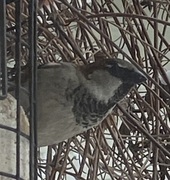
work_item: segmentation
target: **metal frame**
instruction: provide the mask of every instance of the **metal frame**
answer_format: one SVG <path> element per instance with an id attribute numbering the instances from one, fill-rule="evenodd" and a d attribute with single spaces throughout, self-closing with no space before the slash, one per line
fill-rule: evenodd
<path id="1" fill-rule="evenodd" d="M 0 80 L 0 86 L 2 89 L 2 91 L 0 93 L 0 99 L 3 99 L 7 97 L 7 74 L 6 57 L 6 5 L 5 1 L 0 1 L 0 73 L 2 80 Z"/>
<path id="2" fill-rule="evenodd" d="M 37 42 L 37 21 L 36 23 L 37 15 L 37 0 L 29 0 L 28 3 L 29 16 L 28 21 L 28 29 L 29 27 L 28 33 L 29 55 L 29 71 L 30 78 L 29 87 L 30 95 L 29 99 L 30 103 L 30 137 L 22 133 L 20 129 L 20 98 L 21 76 L 21 32 L 22 20 L 21 18 L 22 0 L 18 0 L 14 2 L 15 4 L 15 18 L 16 22 L 15 26 L 16 32 L 15 56 L 16 68 L 17 71 L 16 76 L 16 90 L 17 108 L 16 112 L 17 122 L 17 127 L 16 129 L 5 126 L 0 124 L 0 128 L 15 132 L 16 134 L 16 175 L 5 173 L 0 171 L 0 176 L 8 177 L 14 179 L 21 180 L 20 163 L 20 150 L 21 150 L 20 146 L 21 140 L 20 141 L 21 136 L 26 137 L 24 138 L 29 138 L 30 142 L 30 146 L 29 171 L 30 169 L 29 178 L 31 180 L 37 180 L 37 155 L 36 120 L 36 68 L 37 50 L 36 46 Z M 11 3 L 11 1 L 0 1 L 0 77 L 1 75 L 0 84 L 0 100 L 6 99 L 7 95 L 8 83 L 7 76 L 7 72 L 6 49 L 7 51 L 6 42 L 6 3 Z"/>

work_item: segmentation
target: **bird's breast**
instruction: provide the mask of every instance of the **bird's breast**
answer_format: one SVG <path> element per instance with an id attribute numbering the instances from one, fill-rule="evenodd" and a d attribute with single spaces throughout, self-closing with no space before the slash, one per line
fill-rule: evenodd
<path id="1" fill-rule="evenodd" d="M 84 128 L 90 129 L 88 128 L 98 125 L 100 121 L 102 121 L 104 117 L 105 117 L 110 108 L 104 101 L 100 101 L 94 96 L 84 87 L 82 86 L 80 86 L 76 88 L 72 94 L 71 97 L 73 101 L 73 106 L 72 110 L 75 117 L 75 119 L 77 123 L 78 124 Z"/>

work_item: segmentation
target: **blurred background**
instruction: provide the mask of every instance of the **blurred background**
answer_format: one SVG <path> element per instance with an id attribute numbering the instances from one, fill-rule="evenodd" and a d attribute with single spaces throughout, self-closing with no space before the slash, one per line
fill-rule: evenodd
<path id="1" fill-rule="evenodd" d="M 170 179 L 170 70 L 170 0 L 164 0 L 159 1 L 153 0 L 69 0 L 39 0 L 37 10 L 37 40 L 36 38 L 37 65 L 52 62 L 67 61 L 81 65 L 89 63 L 107 57 L 121 58 L 129 61 L 143 71 L 148 78 L 147 82 L 137 86 L 118 104 L 112 113 L 99 126 L 59 144 L 38 149 L 38 179 L 57 180 L 119 180 L 166 180 Z M 6 7 L 6 53 L 7 64 L 9 72 L 15 71 L 16 57 L 16 14 L 16 4 L 10 2 Z M 28 44 L 29 14 L 28 7 L 29 3 L 25 0 L 20 5 L 20 12 L 21 24 L 20 31 L 21 35 L 20 58 L 21 73 L 28 67 L 30 47 Z M 28 72 L 26 79 L 30 76 Z"/>

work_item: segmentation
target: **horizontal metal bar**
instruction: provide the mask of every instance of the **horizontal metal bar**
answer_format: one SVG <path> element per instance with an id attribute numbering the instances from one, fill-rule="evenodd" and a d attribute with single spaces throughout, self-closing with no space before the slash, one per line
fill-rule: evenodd
<path id="1" fill-rule="evenodd" d="M 25 180 L 22 178 L 17 179 L 15 175 L 4 172 L 1 172 L 0 170 L 0 176 L 2 176 L 14 179 L 21 180 Z M 1 179 L 1 178 L 0 177 L 0 179 Z"/>
<path id="2" fill-rule="evenodd" d="M 15 133 L 17 133 L 17 129 L 7 126 L 0 124 L 0 129 L 3 129 L 14 132 Z M 25 138 L 29 140 L 30 139 L 29 135 L 26 134 L 22 132 L 21 131 L 20 135 Z"/>

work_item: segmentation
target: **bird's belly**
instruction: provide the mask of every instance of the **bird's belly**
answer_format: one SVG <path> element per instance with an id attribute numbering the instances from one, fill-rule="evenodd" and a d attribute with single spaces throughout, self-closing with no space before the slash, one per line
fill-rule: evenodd
<path id="1" fill-rule="evenodd" d="M 69 115 L 72 113 L 68 112 L 64 112 L 66 113 L 62 115 L 58 113 L 54 113 L 52 114 L 48 117 L 41 117 L 38 122 L 38 145 L 40 146 L 44 146 L 53 144 L 57 144 L 80 133 L 86 130 L 86 129 L 76 123 L 74 115 Z"/>

